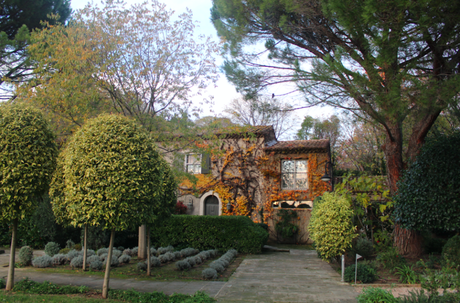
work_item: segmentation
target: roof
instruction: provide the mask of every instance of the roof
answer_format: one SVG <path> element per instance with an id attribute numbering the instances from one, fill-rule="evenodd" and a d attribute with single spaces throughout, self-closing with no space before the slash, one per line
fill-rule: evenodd
<path id="1" fill-rule="evenodd" d="M 265 150 L 269 152 L 271 151 L 276 152 L 282 152 L 286 151 L 295 153 L 296 152 L 309 152 L 313 151 L 318 152 L 329 152 L 330 146 L 330 141 L 327 139 L 321 139 L 319 140 L 302 140 L 282 141 L 278 141 L 275 145 L 265 147 Z"/>
<path id="2" fill-rule="evenodd" d="M 273 126 L 269 125 L 270 126 L 232 126 L 217 130 L 212 134 L 221 138 L 241 138 L 254 136 L 259 137 L 265 137 L 266 142 L 276 140 L 276 137 L 274 131 Z"/>

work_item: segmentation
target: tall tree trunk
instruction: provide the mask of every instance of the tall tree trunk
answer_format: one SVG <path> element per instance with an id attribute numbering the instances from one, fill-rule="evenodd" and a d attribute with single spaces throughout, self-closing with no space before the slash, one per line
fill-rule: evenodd
<path id="1" fill-rule="evenodd" d="M 390 191 L 393 196 L 397 191 L 397 183 L 403 172 L 404 168 L 404 164 L 402 154 L 402 146 L 403 142 L 402 137 L 402 132 L 400 127 L 395 127 L 390 134 L 387 131 L 385 144 L 383 148 L 387 162 L 387 169 Z M 418 257 L 422 254 L 421 243 L 421 236 L 419 232 L 412 230 L 404 229 L 396 223 L 394 237 L 394 244 L 397 248 L 399 253 L 404 256 L 414 257 Z"/>
<path id="2" fill-rule="evenodd" d="M 150 227 L 151 226 L 146 225 L 147 243 L 147 276 L 150 276 L 151 274 L 151 256 L 150 258 L 151 251 L 150 244 L 151 246 Z"/>
<path id="3" fill-rule="evenodd" d="M 18 219 L 14 219 L 13 221 L 13 225 L 12 238 L 10 252 L 10 258 L 8 274 L 6 289 L 7 291 L 11 291 L 13 289 L 14 283 L 14 277 L 15 257 L 16 243 L 17 233 Z"/>
<path id="4" fill-rule="evenodd" d="M 105 272 L 103 285 L 102 296 L 104 299 L 108 298 L 109 282 L 110 273 L 112 256 L 113 250 L 114 240 L 115 230 L 112 230 L 111 232 L 109 248 L 108 254 L 106 262 L 106 268 Z"/>
<path id="5" fill-rule="evenodd" d="M 87 238 L 88 228 L 87 224 L 85 224 L 84 231 L 84 243 L 83 251 L 84 249 L 83 256 L 83 271 L 86 271 L 87 269 L 86 263 L 87 261 Z"/>

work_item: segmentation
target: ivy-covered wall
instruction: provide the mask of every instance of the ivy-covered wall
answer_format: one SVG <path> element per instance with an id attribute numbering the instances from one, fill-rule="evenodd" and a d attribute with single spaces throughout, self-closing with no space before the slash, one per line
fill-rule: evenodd
<path id="1" fill-rule="evenodd" d="M 269 227 L 270 239 L 278 241 L 293 241 L 297 243 L 305 243 L 309 241 L 309 237 L 307 228 L 311 213 L 311 208 L 314 198 L 321 195 L 326 191 L 330 190 L 330 184 L 321 181 L 327 161 L 331 161 L 328 151 L 320 152 L 314 151 L 290 152 L 284 151 L 266 152 L 264 148 L 266 144 L 264 137 L 256 137 L 236 138 L 232 137 L 201 142 L 199 146 L 211 155 L 211 173 L 195 175 L 193 179 L 184 178 L 179 188 L 184 205 L 193 197 L 194 205 L 193 209 L 188 211 L 189 214 L 203 214 L 202 205 L 198 203 L 203 195 L 212 192 L 219 197 L 221 205 L 221 215 L 238 215 L 247 216 L 257 223 L 266 223 Z M 300 159 L 307 160 L 308 170 L 308 188 L 304 190 L 282 190 L 281 185 L 281 163 L 282 159 Z M 275 227 L 280 225 L 280 207 L 273 206 L 276 201 L 279 205 L 288 206 L 296 215 L 291 216 L 290 223 L 298 227 L 293 238 L 285 239 Z M 231 203 L 231 208 L 227 209 L 227 203 Z"/>

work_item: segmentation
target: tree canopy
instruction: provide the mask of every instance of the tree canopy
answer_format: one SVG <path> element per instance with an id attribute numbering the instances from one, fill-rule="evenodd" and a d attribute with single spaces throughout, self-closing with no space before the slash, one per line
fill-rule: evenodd
<path id="1" fill-rule="evenodd" d="M 3 99 L 8 99 L 12 97 L 10 89 L 2 85 L 5 81 L 12 82 L 20 82 L 26 77 L 30 76 L 32 72 L 29 58 L 26 52 L 26 47 L 28 44 L 29 34 L 31 30 L 42 27 L 42 21 L 59 22 L 63 23 L 71 14 L 70 1 L 66 0 L 38 0 L 34 1 L 20 0 L 0 0 L 0 65 L 1 75 L 0 84 L 3 91 L 0 97 Z"/>
<path id="2" fill-rule="evenodd" d="M 54 137 L 41 113 L 35 109 L 17 106 L 2 104 L 0 110 L 0 221 L 12 223 L 13 227 L 11 247 L 10 264 L 8 274 L 7 290 L 11 290 L 14 284 L 14 274 L 15 252 L 18 222 L 27 215 L 31 215 L 38 204 L 38 198 L 48 190 L 50 180 L 56 164 L 57 148 L 55 144 Z"/>
<path id="3" fill-rule="evenodd" d="M 420 1 L 399 0 L 369 1 L 347 0 L 287 0 L 283 1 L 261 0 L 213 0 L 212 19 L 219 34 L 226 39 L 225 49 L 229 57 L 224 66 L 228 78 L 235 83 L 239 90 L 253 95 L 272 84 L 294 82 L 309 104 L 327 104 L 348 110 L 361 117 L 375 121 L 385 130 L 385 141 L 383 146 L 391 192 L 396 193 L 397 183 L 406 165 L 403 156 L 413 161 L 433 124 L 443 109 L 456 102 L 460 87 L 460 58 L 458 54 L 460 46 L 460 16 L 456 13 L 460 8 L 459 1 L 424 0 Z M 395 239 L 401 254 L 417 255 L 417 234 L 396 228 Z M 253 46 L 265 42 L 264 52 Z M 407 134 L 407 145 L 403 146 L 403 134 Z M 409 127 L 410 131 L 404 132 L 404 127 Z"/>
<path id="4" fill-rule="evenodd" d="M 118 113 L 133 117 L 149 130 L 156 129 L 161 126 L 161 121 L 192 110 L 191 101 L 193 97 L 199 96 L 205 87 L 217 79 L 217 68 L 214 62 L 214 55 L 218 52 L 217 44 L 205 37 L 194 37 L 195 22 L 189 10 L 177 16 L 163 4 L 153 0 L 148 2 L 127 7 L 122 3 L 107 0 L 101 7 L 89 5 L 75 13 L 68 25 L 50 25 L 46 28 L 32 33 L 29 51 L 36 63 L 37 76 L 32 82 L 20 89 L 19 94 L 22 99 L 44 108 L 60 126 L 56 128 L 68 134 L 78 127 L 87 119 L 93 117 L 102 112 Z"/>

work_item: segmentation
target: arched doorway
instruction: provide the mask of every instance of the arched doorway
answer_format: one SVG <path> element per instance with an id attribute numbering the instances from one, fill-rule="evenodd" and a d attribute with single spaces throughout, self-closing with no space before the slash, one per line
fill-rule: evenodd
<path id="1" fill-rule="evenodd" d="M 207 196 L 204 202 L 205 210 L 204 214 L 207 215 L 218 216 L 219 214 L 219 202 L 217 197 L 213 195 Z"/>

